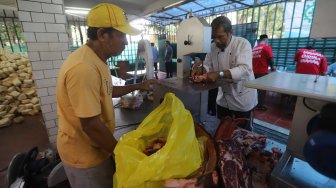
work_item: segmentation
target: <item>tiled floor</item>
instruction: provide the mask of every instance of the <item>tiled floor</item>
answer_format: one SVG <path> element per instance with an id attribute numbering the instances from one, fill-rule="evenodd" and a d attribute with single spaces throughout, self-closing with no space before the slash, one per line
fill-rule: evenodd
<path id="1" fill-rule="evenodd" d="M 290 129 L 292 120 L 293 119 L 294 103 L 293 101 L 289 103 L 288 97 L 274 92 L 267 92 L 267 94 L 265 100 L 265 106 L 268 107 L 266 111 L 255 110 L 254 113 L 254 118 L 258 119 L 258 120 L 266 122 L 286 129 Z"/>

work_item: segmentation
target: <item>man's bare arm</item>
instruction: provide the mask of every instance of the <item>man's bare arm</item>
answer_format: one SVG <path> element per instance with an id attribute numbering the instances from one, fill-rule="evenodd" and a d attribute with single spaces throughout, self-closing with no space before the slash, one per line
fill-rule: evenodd
<path id="1" fill-rule="evenodd" d="M 141 83 L 137 84 L 130 85 L 124 86 L 113 86 L 113 90 L 112 95 L 113 98 L 120 97 L 131 92 L 135 90 L 148 91 L 152 91 L 152 89 L 151 85 L 153 85 L 158 84 L 158 80 L 150 79 L 152 80 L 147 80 Z"/>
<path id="2" fill-rule="evenodd" d="M 131 84 L 133 85 L 121 86 L 113 86 L 113 88 L 112 97 L 115 98 L 120 97 L 129 93 L 133 91 L 141 89 L 140 88 L 140 84 Z"/>
<path id="3" fill-rule="evenodd" d="M 117 143 L 116 139 L 113 136 L 110 131 L 103 123 L 100 119 L 98 114 L 98 116 L 87 118 L 80 118 L 81 125 L 84 132 L 100 147 L 109 153 L 113 155 L 113 152 L 115 147 Z"/>

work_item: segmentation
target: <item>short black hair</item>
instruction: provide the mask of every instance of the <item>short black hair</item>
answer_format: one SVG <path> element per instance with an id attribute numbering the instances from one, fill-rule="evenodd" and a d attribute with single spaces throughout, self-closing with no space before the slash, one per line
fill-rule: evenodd
<path id="1" fill-rule="evenodd" d="M 311 50 L 312 49 L 314 48 L 310 45 L 307 45 L 306 48 L 307 49 Z"/>
<path id="2" fill-rule="evenodd" d="M 170 41 L 166 40 L 166 44 L 170 45 Z"/>
<path id="3" fill-rule="evenodd" d="M 102 29 L 100 28 L 94 27 L 89 27 L 87 30 L 87 37 L 92 40 L 96 40 L 98 39 L 97 34 L 98 29 Z M 115 32 L 115 29 L 111 27 L 112 28 L 101 28 L 104 30 L 103 33 L 106 33 L 111 34 L 114 30 Z"/>
<path id="4" fill-rule="evenodd" d="M 213 20 L 211 24 L 213 34 L 214 32 L 214 31 L 221 27 L 223 27 L 225 31 L 226 32 L 230 32 L 231 34 L 232 30 L 232 25 L 230 20 L 225 16 L 221 16 L 217 17 Z"/>
<path id="5" fill-rule="evenodd" d="M 266 34 L 262 34 L 261 36 L 260 34 L 259 40 L 268 39 L 268 35 Z"/>
<path id="6" fill-rule="evenodd" d="M 150 43 L 152 47 L 153 45 L 154 47 L 154 43 Z"/>

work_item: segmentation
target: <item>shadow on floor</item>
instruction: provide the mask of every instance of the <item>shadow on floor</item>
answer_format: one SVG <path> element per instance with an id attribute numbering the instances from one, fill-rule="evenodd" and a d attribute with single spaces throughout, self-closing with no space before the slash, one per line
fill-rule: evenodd
<path id="1" fill-rule="evenodd" d="M 5 127 L 0 128 L 0 141 L 1 145 L 0 150 L 0 188 L 4 188 L 7 187 L 6 175 L 8 166 L 10 161 L 14 155 L 20 152 L 25 152 L 31 149 L 32 147 L 37 146 L 40 151 L 44 150 L 48 148 L 50 144 L 49 143 L 46 127 L 43 123 L 43 118 L 40 112 L 40 114 L 33 116 L 26 116 L 25 121 L 19 124 L 12 124 L 11 126 Z"/>

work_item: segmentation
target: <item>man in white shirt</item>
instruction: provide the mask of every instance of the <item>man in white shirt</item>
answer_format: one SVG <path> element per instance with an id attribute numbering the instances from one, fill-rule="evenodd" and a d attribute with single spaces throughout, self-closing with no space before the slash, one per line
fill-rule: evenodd
<path id="1" fill-rule="evenodd" d="M 228 82 L 219 87 L 218 95 L 216 100 L 217 106 L 217 117 L 221 119 L 226 116 L 230 116 L 234 118 L 246 118 L 251 120 L 252 111 L 258 102 L 257 97 L 257 90 L 245 87 L 244 82 L 255 79 L 252 68 L 252 49 L 250 43 L 244 38 L 232 36 L 232 27 L 231 22 L 226 16 L 220 16 L 215 18 L 211 24 L 212 30 L 212 34 L 214 41 L 211 45 L 211 52 L 207 54 L 204 64 L 207 73 L 202 75 L 198 72 L 194 73 L 193 78 L 195 82 L 209 81 L 214 82 L 219 79 L 228 79 Z M 251 131 L 251 122 L 247 121 L 244 125 L 239 125 L 243 128 Z"/>

